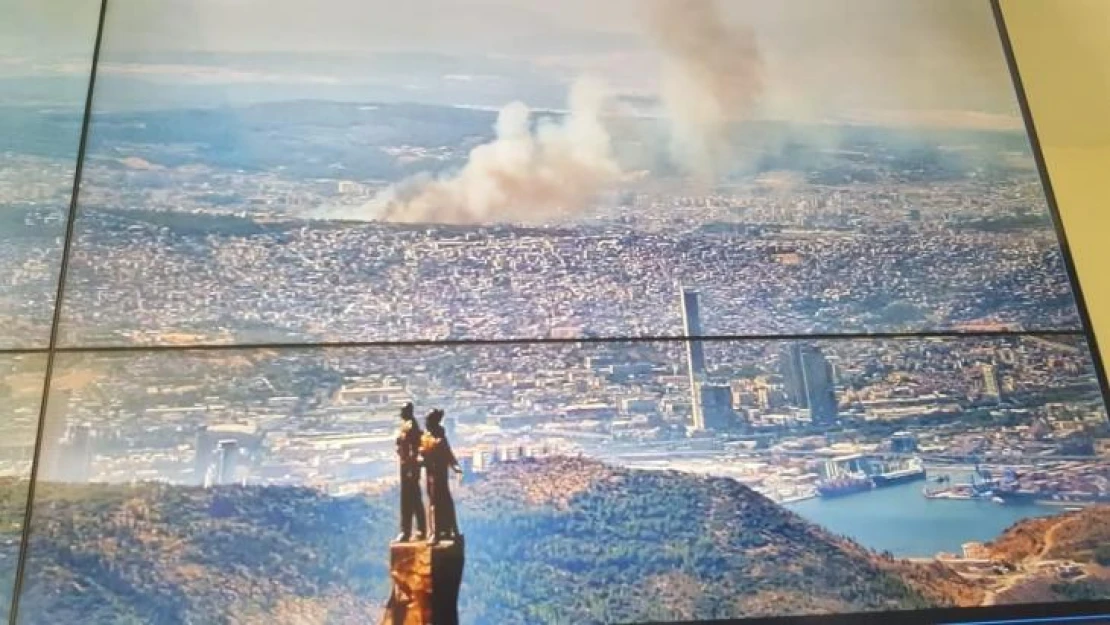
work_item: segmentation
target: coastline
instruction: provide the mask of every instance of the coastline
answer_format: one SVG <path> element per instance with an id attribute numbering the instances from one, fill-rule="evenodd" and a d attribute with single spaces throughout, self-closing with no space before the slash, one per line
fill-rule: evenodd
<path id="1" fill-rule="evenodd" d="M 1027 519 L 1061 515 L 1068 506 L 1045 506 L 1034 502 L 1005 505 L 982 499 L 932 499 L 924 497 L 917 481 L 833 498 L 812 498 L 780 505 L 833 532 L 846 536 L 876 552 L 889 552 L 899 558 L 933 558 L 942 553 L 960 553 L 965 543 L 992 541 L 1013 525 Z"/>

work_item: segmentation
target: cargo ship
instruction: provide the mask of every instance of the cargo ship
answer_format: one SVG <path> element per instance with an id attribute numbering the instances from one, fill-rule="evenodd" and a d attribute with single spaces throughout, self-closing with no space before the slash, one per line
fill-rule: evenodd
<path id="1" fill-rule="evenodd" d="M 977 488 L 971 485 L 963 484 L 938 490 L 931 490 L 927 487 L 923 488 L 922 493 L 925 498 L 930 499 L 961 500 L 971 500 L 990 499 L 994 500 L 995 495 L 993 491 Z"/>
<path id="2" fill-rule="evenodd" d="M 871 476 L 871 478 L 876 488 L 891 486 L 926 479 L 926 472 L 924 466 L 919 462 L 911 462 L 904 468 L 877 473 Z"/>
<path id="3" fill-rule="evenodd" d="M 824 498 L 834 498 L 871 490 L 875 485 L 871 478 L 862 476 L 848 476 L 835 478 L 822 481 L 817 484 L 817 491 L 820 496 Z"/>

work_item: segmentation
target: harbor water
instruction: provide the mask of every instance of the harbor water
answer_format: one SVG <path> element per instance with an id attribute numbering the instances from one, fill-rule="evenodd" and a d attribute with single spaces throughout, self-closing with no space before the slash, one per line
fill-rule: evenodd
<path id="1" fill-rule="evenodd" d="M 960 553 L 963 543 L 974 541 L 991 541 L 1016 522 L 1026 518 L 1055 515 L 1064 512 L 1064 508 L 1038 505 L 1002 505 L 986 500 L 957 500 L 927 499 L 921 494 L 925 481 L 917 481 L 834 498 L 814 498 L 784 505 L 790 510 L 836 534 L 844 535 L 875 551 L 888 551 L 899 557 L 931 557 L 940 552 Z"/>

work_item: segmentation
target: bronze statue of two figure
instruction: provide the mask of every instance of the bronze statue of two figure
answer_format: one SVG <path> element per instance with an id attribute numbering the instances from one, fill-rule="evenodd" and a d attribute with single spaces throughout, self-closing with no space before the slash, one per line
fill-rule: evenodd
<path id="1" fill-rule="evenodd" d="M 442 423 L 445 413 L 441 410 L 433 410 L 425 419 L 425 432 L 421 430 L 414 416 L 414 406 L 409 402 L 401 410 L 401 428 L 396 440 L 400 471 L 401 519 L 401 532 L 395 542 L 407 542 L 413 540 L 413 520 L 416 525 L 416 539 L 420 541 L 426 534 L 430 543 L 435 544 L 442 540 L 453 539 L 459 536 L 454 503 L 449 489 L 449 471 L 462 472 L 452 451 Z M 428 499 L 428 511 L 426 515 L 423 507 L 419 482 L 422 467 L 425 473 Z M 431 520 L 431 527 L 427 528 L 427 520 Z"/>
<path id="2" fill-rule="evenodd" d="M 385 625 L 458 625 L 457 603 L 465 558 L 463 537 L 459 532 L 454 504 L 449 487 L 450 471 L 462 472 L 450 446 L 443 425 L 444 412 L 436 409 L 427 415 L 423 432 L 415 418 L 413 405 L 409 402 L 401 410 L 401 425 L 396 441 L 400 475 L 401 532 L 390 548 L 390 571 L 392 590 L 381 622 Z M 420 484 L 421 470 L 425 473 L 428 502 L 427 512 L 423 505 Z"/>

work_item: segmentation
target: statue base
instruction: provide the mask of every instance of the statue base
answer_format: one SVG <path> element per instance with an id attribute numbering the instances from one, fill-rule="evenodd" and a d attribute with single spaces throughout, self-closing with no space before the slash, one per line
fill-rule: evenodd
<path id="1" fill-rule="evenodd" d="M 392 591 L 381 625 L 458 625 L 457 601 L 461 584 L 465 558 L 465 546 L 463 536 L 451 540 L 444 540 L 434 545 L 423 541 L 403 542 L 392 543 L 390 547 L 390 572 L 392 580 Z"/>

